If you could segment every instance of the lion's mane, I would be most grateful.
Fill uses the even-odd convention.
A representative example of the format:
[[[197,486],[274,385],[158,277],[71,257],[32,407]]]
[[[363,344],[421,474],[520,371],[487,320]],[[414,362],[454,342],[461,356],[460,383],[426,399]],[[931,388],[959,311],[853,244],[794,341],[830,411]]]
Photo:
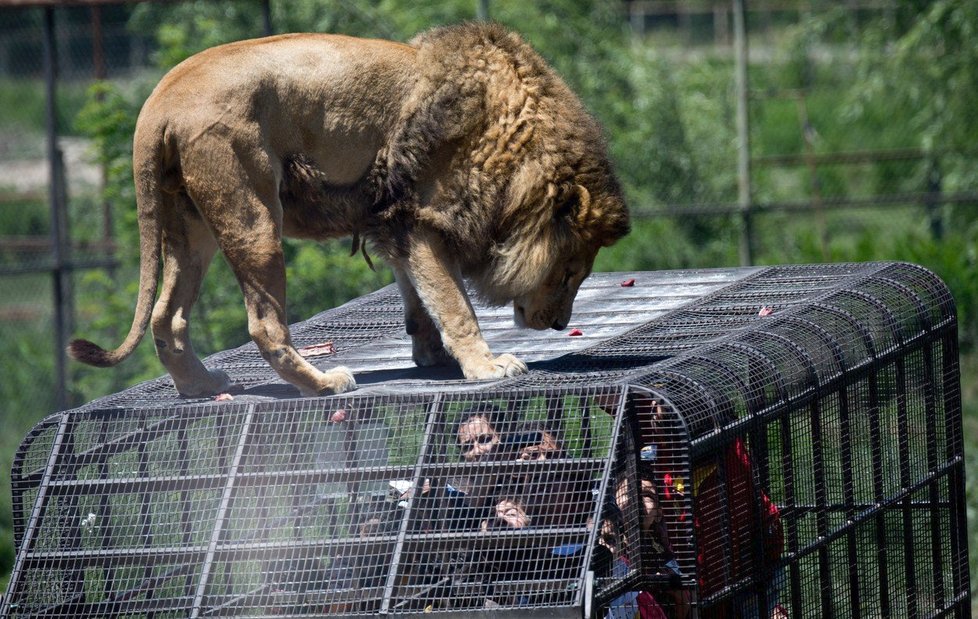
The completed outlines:
[[[600,128],[573,93],[540,56],[519,36],[495,24],[473,23],[428,30],[410,42],[417,48],[422,75],[403,106],[398,128],[379,154],[370,182],[377,197],[375,209],[386,222],[420,222],[439,231],[458,256],[473,256],[472,264],[462,264],[463,272],[476,279],[482,297],[501,303],[539,287],[554,264],[583,250],[584,245],[607,246],[628,232],[628,217],[617,180],[605,155],[607,149]],[[591,211],[576,217],[559,217],[561,205],[572,204],[575,184],[590,188]],[[438,200],[427,200],[420,190],[434,173],[439,173]]]

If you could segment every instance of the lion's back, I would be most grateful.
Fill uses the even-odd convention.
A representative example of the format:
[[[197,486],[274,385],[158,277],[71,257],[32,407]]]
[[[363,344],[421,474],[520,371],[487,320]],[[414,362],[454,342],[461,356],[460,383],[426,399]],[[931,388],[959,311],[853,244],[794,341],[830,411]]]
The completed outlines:
[[[137,125],[137,144],[141,134],[151,141],[166,138],[175,150],[194,148],[203,136],[218,136],[222,139],[244,140],[267,145],[278,159],[301,151],[322,166],[329,177],[342,184],[358,178],[398,119],[404,97],[413,84],[415,50],[400,43],[322,34],[291,34],[237,42],[207,49],[185,60],[166,74],[144,105]]]

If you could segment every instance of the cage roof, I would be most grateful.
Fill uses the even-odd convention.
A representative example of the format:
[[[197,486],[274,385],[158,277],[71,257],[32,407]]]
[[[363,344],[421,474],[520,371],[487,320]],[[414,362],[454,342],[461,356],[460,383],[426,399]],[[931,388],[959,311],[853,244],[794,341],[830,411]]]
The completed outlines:
[[[751,390],[771,386],[778,400],[831,381],[847,369],[870,363],[895,346],[925,331],[956,320],[953,301],[945,284],[931,272],[914,264],[886,262],[592,274],[580,287],[570,325],[565,331],[520,329],[514,325],[511,308],[474,303],[482,332],[494,354],[513,353],[528,363],[528,374],[495,380],[465,380],[458,367],[418,368],[411,359],[411,340],[403,327],[403,306],[395,284],[290,326],[295,346],[321,370],[343,364],[355,374],[358,396],[384,395],[397,396],[435,392],[468,392],[639,384],[683,383],[700,392],[704,408],[717,408],[717,395],[737,391],[733,399],[751,400]],[[296,388],[280,379],[261,357],[254,343],[205,358],[205,366],[225,370],[237,386],[233,396],[238,403],[300,398]],[[211,400],[179,397],[168,375],[86,404],[83,409],[183,406]],[[717,428],[716,418],[698,426],[695,409],[687,405],[686,413],[694,435]],[[736,374],[750,364],[752,387]],[[755,410],[767,404],[755,398],[744,405]]]

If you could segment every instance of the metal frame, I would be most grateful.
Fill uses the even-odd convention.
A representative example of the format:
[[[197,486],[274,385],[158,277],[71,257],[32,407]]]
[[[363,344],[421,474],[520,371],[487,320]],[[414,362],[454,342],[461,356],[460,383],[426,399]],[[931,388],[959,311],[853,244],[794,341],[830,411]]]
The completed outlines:
[[[445,616],[598,616],[630,591],[649,591],[665,608],[686,603],[695,617],[780,604],[799,615],[867,614],[967,616],[970,608],[959,373],[954,304],[943,283],[924,269],[897,263],[596,275],[584,283],[575,315],[585,335],[582,339],[512,332],[503,309],[478,308],[492,348],[506,347],[530,362],[528,375],[488,382],[469,382],[449,371],[433,374],[410,366],[410,339],[401,332],[397,291],[388,288],[294,326],[300,346],[331,339],[339,352],[316,363],[349,365],[364,379],[357,393],[303,400],[269,372],[251,344],[207,360],[246,382],[232,402],[179,400],[165,377],[44,420],[24,440],[14,462],[12,481],[17,560],[0,615],[19,616],[25,599],[45,597],[34,575],[61,574],[57,606],[31,608],[30,616],[127,615],[198,616],[259,612],[275,599],[308,617],[318,594],[331,604],[363,598],[364,592],[308,594],[299,585],[255,580],[255,552],[299,567],[324,556],[388,557],[375,608],[346,609],[348,616],[421,614],[439,580],[408,580],[422,544],[438,549],[496,549],[585,539],[584,556],[565,580],[576,588],[535,605],[497,607],[435,608]],[[639,526],[639,507],[623,511],[630,568],[621,575],[596,577],[589,570],[598,544],[596,527],[554,525],[515,531],[466,529],[439,524],[439,511],[408,499],[393,532],[366,536],[309,528],[310,517],[355,520],[328,502],[363,495],[371,485],[404,477],[416,487],[456,475],[579,474],[595,481],[590,522],[602,522],[607,499],[620,503],[620,480],[631,480],[631,505],[636,506],[640,448],[655,449],[652,470],[663,515],[664,539]],[[448,441],[465,403],[477,401],[505,402],[507,423],[535,417],[565,424],[577,438],[575,456],[540,462],[458,462]],[[344,460],[315,461],[316,432],[334,410],[375,411],[353,419],[377,435],[359,435],[356,424],[324,448],[340,451]],[[532,560],[524,568],[533,578],[507,584],[510,592],[547,589]],[[109,526],[79,533],[76,517],[92,505]],[[403,451],[397,461],[376,458],[378,444]],[[173,513],[160,513],[158,496],[175,500]],[[667,539],[665,556],[646,546]],[[433,530],[418,529],[424,518],[436,518]],[[757,509],[768,504],[776,520]]]

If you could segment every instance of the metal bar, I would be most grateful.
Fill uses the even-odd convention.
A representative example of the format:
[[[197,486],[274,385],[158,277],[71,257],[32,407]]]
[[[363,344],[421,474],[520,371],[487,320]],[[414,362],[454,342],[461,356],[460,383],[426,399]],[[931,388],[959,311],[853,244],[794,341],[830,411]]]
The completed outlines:
[[[408,536],[409,526],[416,500],[420,493],[416,492],[408,501],[401,519],[396,543],[387,578],[380,614],[387,614],[390,610],[401,559]],[[441,410],[442,395],[438,394],[430,405],[421,447],[413,471],[412,478],[416,488],[421,488],[423,484],[422,475],[435,432],[439,426],[438,419],[443,414]]]
[[[214,545],[176,546],[161,546],[150,548],[120,548],[107,550],[51,551],[27,553],[26,562],[34,567],[53,566],[69,561],[76,561],[89,567],[122,561],[153,561],[164,555],[179,563],[201,561],[207,558],[213,549],[214,559],[233,560],[238,557],[251,558],[256,554],[272,552],[285,549],[296,551],[296,558],[303,554],[314,556],[325,551],[345,552],[357,549],[374,549],[392,546],[402,539],[399,535],[390,534],[351,538],[262,542],[225,542]],[[402,537],[405,543],[420,543],[431,549],[452,548],[463,542],[471,544],[473,548],[519,546],[553,539],[558,536],[563,538],[589,535],[591,530],[583,526],[556,526],[515,530],[505,530],[407,533]]]
[[[757,479],[756,484],[754,475],[750,476],[750,491],[753,495],[754,502],[751,515],[751,525],[758,534],[752,536],[752,546],[753,564],[760,567],[756,570],[751,570],[751,578],[755,581],[754,592],[757,609],[767,609],[769,605],[767,582],[775,573],[774,566],[768,564],[766,553],[769,533],[768,529],[764,524],[764,517],[762,496],[765,488],[770,488],[768,470],[769,460],[767,428],[756,427],[747,435],[750,442],[750,455],[754,462]]]
[[[59,550],[63,551],[67,549],[76,550],[81,548],[81,530],[75,519],[78,515],[78,495],[69,494],[63,498],[63,504],[58,506]],[[78,461],[74,453],[74,449],[76,434],[76,421],[74,416],[67,415],[68,422],[65,427],[64,440],[61,452],[61,461],[56,473],[58,477],[67,476],[74,477],[77,473]],[[61,582],[62,590],[66,592],[68,596],[79,595],[84,598],[84,578],[82,569],[78,566],[72,566],[71,569],[66,569]]]
[[[67,617],[77,618],[100,617],[108,617],[115,618],[125,616],[139,615],[141,619],[154,612],[163,612],[170,616],[180,616],[175,614],[186,609],[189,599],[177,598],[165,598],[153,600],[137,600],[130,598],[124,600],[114,599],[96,602],[86,602],[80,599],[83,596],[77,596],[64,602],[39,609],[31,609],[30,618],[50,617],[63,619]],[[139,588],[140,593],[147,588]]]
[[[48,483],[53,476],[59,460],[68,424],[68,415],[63,414],[53,442],[51,452],[38,491],[30,517],[22,538],[22,545],[17,554],[8,585],[7,589],[8,595],[4,597],[5,602],[0,607],[1,611],[13,599],[18,598],[18,593],[21,589],[25,565],[28,556],[37,542],[36,532],[47,510]]]
[[[938,411],[946,415],[951,413],[937,404],[934,362],[935,349],[933,343],[927,343],[923,349],[923,369],[924,417],[926,437],[927,471],[934,471],[939,465],[937,430],[937,421]],[[944,577],[941,528],[942,523],[941,510],[939,506],[939,493],[938,480],[934,478],[929,486],[929,500],[931,507],[929,522],[931,537],[931,561],[933,594],[936,609],[943,607],[945,600]]]
[[[238,468],[241,462],[249,436],[249,431],[255,412],[255,405],[250,405],[243,421],[236,448],[228,472],[227,481],[221,501],[215,519],[215,524],[204,560],[190,616],[193,619],[200,616],[202,609],[201,604],[209,581],[217,547],[224,532],[224,526],[232,502]]]
[[[906,192],[895,194],[885,194],[863,197],[829,196],[823,197],[819,207],[827,210],[836,209],[886,207],[916,207],[928,197],[928,192]],[[669,204],[662,208],[634,208],[632,212],[633,217],[640,218],[708,216],[738,216],[742,211],[737,203],[690,203],[688,204]],[[751,212],[756,215],[772,212],[788,213],[801,212],[812,212],[812,200],[786,201],[756,202],[751,204]],[[971,206],[978,202],[978,192],[957,192],[940,195],[941,203]]]
[[[181,504],[181,526],[183,530],[182,542],[185,546],[190,545],[192,540],[192,529],[193,515],[190,502],[190,489],[187,484],[183,484],[180,490]],[[179,452],[181,476],[189,477],[189,444],[185,425],[178,429],[177,444]],[[193,598],[193,579],[189,571],[186,576],[184,585],[187,598]]]
[[[582,447],[582,453],[584,458],[591,459],[593,458],[593,438],[591,424],[591,420],[589,415],[583,415],[581,419],[580,432]]]
[[[898,149],[857,151],[847,151],[827,153],[791,153],[759,156],[751,159],[753,163],[761,166],[782,167],[788,167],[814,164],[820,166],[838,164],[850,164],[901,161],[915,161],[927,158],[934,154],[915,148]]]
[[[476,17],[478,20],[485,21],[489,20],[490,18],[489,0],[476,0]]]
[[[14,265],[8,265],[0,266],[0,276],[11,276],[32,274],[39,273],[51,273],[54,268],[53,264],[45,262],[41,263]],[[118,261],[114,259],[92,259],[90,260],[66,260],[62,265],[64,269],[68,271],[94,269],[107,269],[119,267]]]
[[[146,547],[153,547],[152,496],[148,487],[144,487],[139,495],[140,507],[139,520],[141,527],[142,544]],[[138,447],[138,467],[140,477],[149,477],[149,462],[147,452],[148,442],[141,442]],[[147,564],[144,568],[144,580],[152,578],[153,564]],[[151,600],[155,593],[155,589],[148,589],[146,593],[146,599]],[[147,619],[152,619],[153,615],[149,615]]]
[[[827,502],[825,483],[825,469],[823,452],[824,442],[822,431],[822,420],[821,397],[812,401],[809,405],[809,415],[812,433],[812,463],[816,506],[820,507],[816,513],[816,527],[819,540],[817,550],[819,567],[821,616],[833,616],[833,597],[831,580],[832,576],[828,554],[828,542],[826,538],[828,531],[827,515],[823,509]]]
[[[628,425],[624,425],[631,434],[633,430],[631,415],[635,413],[629,408],[628,387],[621,388],[618,398],[618,404],[615,415],[607,459],[605,465],[599,485],[596,504],[591,515],[591,521],[594,525],[586,546],[584,559],[578,575],[578,582],[583,582],[590,568],[594,547],[593,539],[601,527],[601,512],[604,506],[603,497],[607,494],[609,481],[616,460],[619,455],[618,442],[621,436],[621,429],[626,422],[624,418],[629,415]],[[576,602],[579,606],[582,601],[587,605],[591,604],[591,599],[582,599],[586,592],[580,587],[576,593]],[[582,398],[580,410],[584,427],[583,418],[590,417],[586,399]],[[631,481],[630,485],[633,496],[641,486],[636,479]],[[639,505],[638,497],[632,496],[632,505]],[[625,457],[637,457],[634,448],[632,453],[628,453]]]
[[[840,462],[843,472],[843,501],[845,505],[849,506],[846,512],[847,521],[853,518],[855,510],[855,499],[854,478],[858,472],[854,470],[852,442],[853,438],[849,395],[848,387],[839,390],[839,419],[840,429],[839,436]],[[850,609],[853,614],[858,613],[860,608],[860,588],[858,552],[855,528],[850,528],[846,538],[848,561],[848,576]],[[844,367],[844,361],[840,354],[839,363],[840,367]]]
[[[224,474],[202,474],[198,475],[182,475],[131,477],[111,479],[57,480],[49,483],[51,494],[60,495],[64,494],[93,495],[112,493],[144,492],[150,488],[159,492],[179,491],[191,486],[195,491],[222,487],[227,482]],[[243,487],[289,483],[307,483],[311,484],[354,481],[381,481],[408,476],[414,471],[413,465],[367,467],[352,469],[344,468],[289,470],[237,473],[236,486]],[[425,470],[434,475],[457,474],[463,471],[477,471],[488,470],[504,474],[523,474],[540,470],[558,472],[569,471],[590,473],[600,470],[604,463],[604,458],[556,458],[544,461],[522,460],[499,462],[467,462],[427,464]]]
[[[943,353],[943,382],[944,406],[946,411],[945,424],[946,445],[944,459],[949,462],[954,461],[956,456],[963,453],[961,387],[957,330],[950,330],[940,342]],[[955,564],[951,571],[953,581],[952,586],[955,593],[970,591],[969,572],[969,542],[966,513],[965,470],[963,462],[951,470],[948,482],[948,492],[952,506],[950,510],[951,520],[949,531],[951,556]],[[970,610],[963,607],[960,616],[965,617]]]
[[[801,90],[796,98],[796,103],[798,108],[799,122],[802,133],[802,139],[805,145],[806,162],[810,178],[810,197],[812,209],[814,211],[818,228],[818,234],[823,261],[828,261],[829,257],[828,248],[828,241],[825,214],[822,204],[823,199],[820,180],[818,174],[818,166],[808,157],[814,153],[813,135],[814,129],[811,124],[807,109],[806,92]]]
[[[261,0],[263,32],[264,36],[270,36],[275,34],[272,17],[271,6],[270,0]]]
[[[793,434],[791,426],[791,415],[785,414],[780,419],[780,434],[783,453],[783,480],[786,506],[796,506],[795,491],[795,469],[793,457]],[[801,603],[802,597],[800,565],[798,561],[789,563],[789,584],[793,609],[797,614],[798,610],[795,606]],[[787,549],[789,553],[798,553],[799,547],[797,517],[789,520],[787,512],[782,510],[782,515],[787,542]]]
[[[904,358],[902,357],[895,362],[897,398],[896,414],[898,427],[899,469],[900,481],[903,490],[912,484],[912,473],[910,467],[910,452],[908,414],[908,392],[907,377]],[[906,579],[906,604],[905,611],[912,617],[917,616],[916,597],[917,593],[914,551],[913,524],[912,512],[909,508],[910,495],[905,495],[902,502],[904,571]]]
[[[99,512],[102,516],[103,520],[99,527],[101,535],[101,543],[102,549],[107,549],[111,546],[113,537],[112,514],[112,507],[109,493],[104,493],[100,496],[99,505]],[[107,598],[113,594],[115,583],[115,566],[109,565],[104,568],[103,597]],[[102,459],[99,463],[99,479],[106,480],[109,476],[109,466],[108,459]],[[108,439],[108,420],[103,419],[100,423],[100,443],[105,443]]]
[[[884,461],[881,422],[882,413],[879,396],[879,372],[875,369],[870,372],[869,379],[869,407],[868,414],[871,450],[873,463],[872,470],[873,480],[874,498],[881,503],[885,497],[884,473],[886,469]],[[881,606],[881,616],[892,616],[889,599],[890,590],[887,554],[885,511],[880,510],[874,522],[876,536],[877,558],[877,564],[879,571],[879,598]]]

